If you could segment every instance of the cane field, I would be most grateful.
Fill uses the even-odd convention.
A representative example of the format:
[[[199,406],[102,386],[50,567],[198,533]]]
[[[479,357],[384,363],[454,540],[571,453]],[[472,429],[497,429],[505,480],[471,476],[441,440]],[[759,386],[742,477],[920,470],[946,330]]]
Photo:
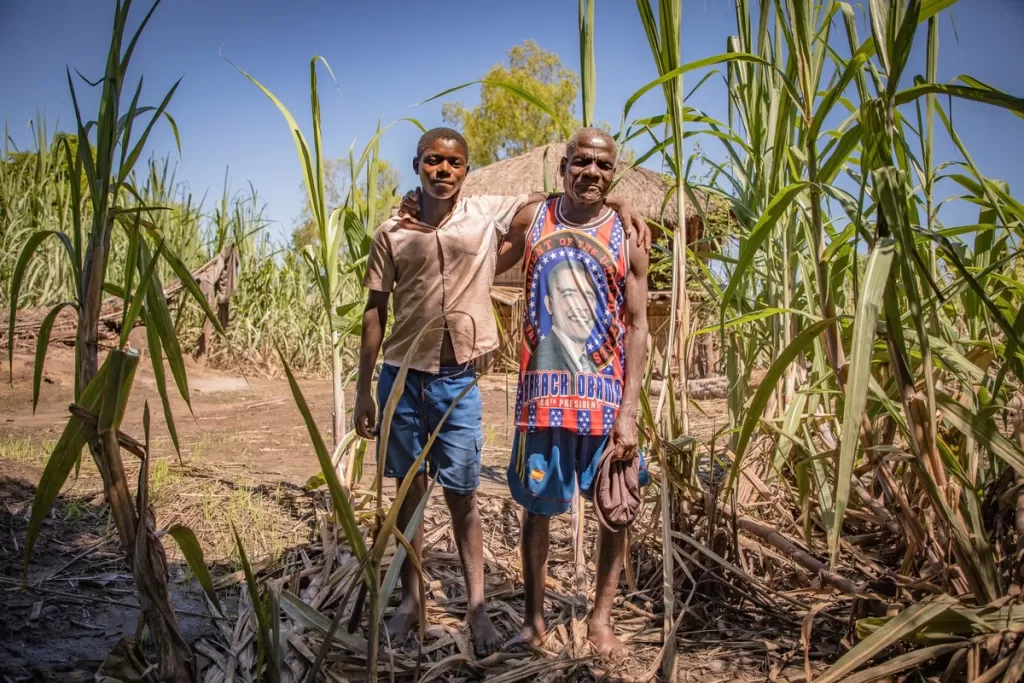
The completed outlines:
[[[721,52],[683,57],[680,28],[702,16],[680,0],[621,0],[646,38],[654,80],[636,80],[615,122],[596,121],[595,39],[608,0],[578,0],[578,54],[566,55],[568,94],[522,80],[523,67],[434,93],[336,160],[324,147],[321,104],[344,70],[311,53],[293,79],[308,84],[308,102],[281,101],[244,62],[227,66],[278,120],[277,135],[293,142],[306,198],[301,230],[289,239],[272,230],[261,188],[225,177],[217,196],[196,196],[177,170],[176,155],[190,143],[174,116],[182,81],[157,94],[127,76],[135,53],[161,18],[160,0],[105,0],[110,32],[92,37],[90,62],[68,64],[66,91],[76,117],[57,126],[40,112],[27,147],[5,129],[0,176],[0,671],[3,681],[557,681],[1016,682],[1024,676],[1024,202],[964,142],[959,106],[988,107],[1024,130],[1024,92],[1004,92],[969,73],[939,81],[940,43],[957,41],[955,20],[974,0],[738,0]],[[407,529],[398,528],[397,511],[412,482],[381,478],[373,444],[356,437],[351,424],[369,237],[404,195],[379,147],[396,125],[422,127],[416,112],[481,88],[539,121],[547,142],[564,141],[578,125],[602,125],[629,151],[619,169],[655,168],[668,188],[660,207],[713,227],[687,243],[679,228],[660,230],[650,259],[669,301],[666,352],[649,355],[640,398],[640,440],[653,474],[641,515],[633,527],[613,620],[630,656],[608,663],[589,649],[584,624],[594,587],[596,523],[585,502],[553,523],[544,645],[476,658],[461,611],[467,601],[447,510],[434,486]],[[518,632],[524,607],[518,514],[505,485],[517,375],[498,363],[479,378],[485,409],[481,490],[488,612],[504,637]],[[426,590],[419,632],[410,645],[392,647],[380,626],[398,603],[398,568],[419,524],[427,536],[417,573]],[[707,374],[722,386],[714,396],[695,392],[698,348],[718,349]],[[713,116],[696,105],[711,80],[722,83],[724,116]],[[176,152],[155,157],[147,145],[156,131],[175,140]],[[388,440],[397,394],[384,405],[379,443]],[[642,99],[657,102],[656,115],[634,113]],[[449,120],[468,115],[444,103]]]

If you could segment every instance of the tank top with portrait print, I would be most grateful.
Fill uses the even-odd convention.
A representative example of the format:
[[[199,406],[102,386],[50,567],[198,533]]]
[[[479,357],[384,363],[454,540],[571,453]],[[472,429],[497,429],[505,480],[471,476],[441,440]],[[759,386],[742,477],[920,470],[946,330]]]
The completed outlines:
[[[604,435],[610,433],[621,401],[624,375],[624,337],[623,312],[628,261],[626,236],[619,216],[607,207],[597,219],[585,225],[575,225],[562,218],[560,197],[543,203],[528,233],[524,260],[525,301],[516,410],[518,430],[528,432],[561,427],[581,435]]]

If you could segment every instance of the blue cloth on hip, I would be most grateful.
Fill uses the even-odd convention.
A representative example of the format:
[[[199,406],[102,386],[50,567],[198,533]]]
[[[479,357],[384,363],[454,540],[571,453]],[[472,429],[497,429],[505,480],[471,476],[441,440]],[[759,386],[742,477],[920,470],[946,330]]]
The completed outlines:
[[[507,478],[512,498],[529,512],[544,516],[562,514],[570,509],[575,484],[578,478],[581,495],[588,500],[592,500],[593,484],[603,452],[609,440],[609,435],[580,435],[571,430],[556,428],[549,428],[531,432],[515,432],[511,460],[507,472]],[[642,451],[639,455],[639,482],[641,486],[649,485],[649,473]]]

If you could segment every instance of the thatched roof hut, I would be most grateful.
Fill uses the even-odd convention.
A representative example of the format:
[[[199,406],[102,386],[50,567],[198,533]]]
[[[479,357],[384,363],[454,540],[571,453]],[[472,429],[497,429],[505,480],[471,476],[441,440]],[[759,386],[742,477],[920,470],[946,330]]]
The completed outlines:
[[[549,182],[554,191],[561,191],[562,179],[558,172],[559,163],[565,152],[566,143],[553,143],[535,149],[519,156],[505,159],[469,173],[462,187],[463,196],[483,195],[512,195],[545,191],[544,182],[545,156]],[[658,223],[674,231],[678,224],[677,203],[673,197],[662,210],[665,198],[672,188],[659,173],[642,167],[625,170],[627,165],[620,162],[618,182],[611,193],[611,197],[624,197],[638,211],[653,223]],[[692,243],[703,236],[703,225],[695,208],[688,198],[686,204],[688,242]],[[711,200],[702,192],[694,191],[704,207],[719,205],[719,200]]]

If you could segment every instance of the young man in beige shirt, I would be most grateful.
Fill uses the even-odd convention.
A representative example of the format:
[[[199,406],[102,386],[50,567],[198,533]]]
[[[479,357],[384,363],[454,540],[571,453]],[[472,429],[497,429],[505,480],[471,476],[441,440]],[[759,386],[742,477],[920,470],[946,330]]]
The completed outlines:
[[[483,657],[499,648],[501,639],[488,616],[483,593],[483,539],[476,499],[483,443],[481,398],[476,383],[474,360],[498,348],[499,342],[490,296],[498,249],[510,230],[525,233],[546,196],[541,193],[514,197],[477,196],[461,199],[459,192],[468,170],[468,145],[458,132],[440,127],[422,135],[412,166],[419,177],[423,193],[408,195],[402,207],[409,211],[385,221],[374,233],[364,285],[370,290],[364,313],[354,419],[356,433],[365,438],[375,437],[379,414],[392,391],[401,364],[408,362],[408,371],[392,421],[386,453],[378,453],[378,466],[384,466],[384,476],[403,479],[436,429],[438,434],[400,509],[397,525],[404,531],[427,489],[427,471],[442,487],[449,510],[467,587],[467,621],[473,634],[475,655]],[[393,643],[404,641],[416,625],[423,596],[414,565],[407,558],[401,570],[403,601],[385,627]],[[375,402],[370,382],[383,343],[384,355]],[[632,229],[650,237],[645,224],[623,206]],[[390,336],[384,341],[389,299],[394,298],[394,320]],[[423,530],[421,525],[410,542],[417,555],[422,554]]]

